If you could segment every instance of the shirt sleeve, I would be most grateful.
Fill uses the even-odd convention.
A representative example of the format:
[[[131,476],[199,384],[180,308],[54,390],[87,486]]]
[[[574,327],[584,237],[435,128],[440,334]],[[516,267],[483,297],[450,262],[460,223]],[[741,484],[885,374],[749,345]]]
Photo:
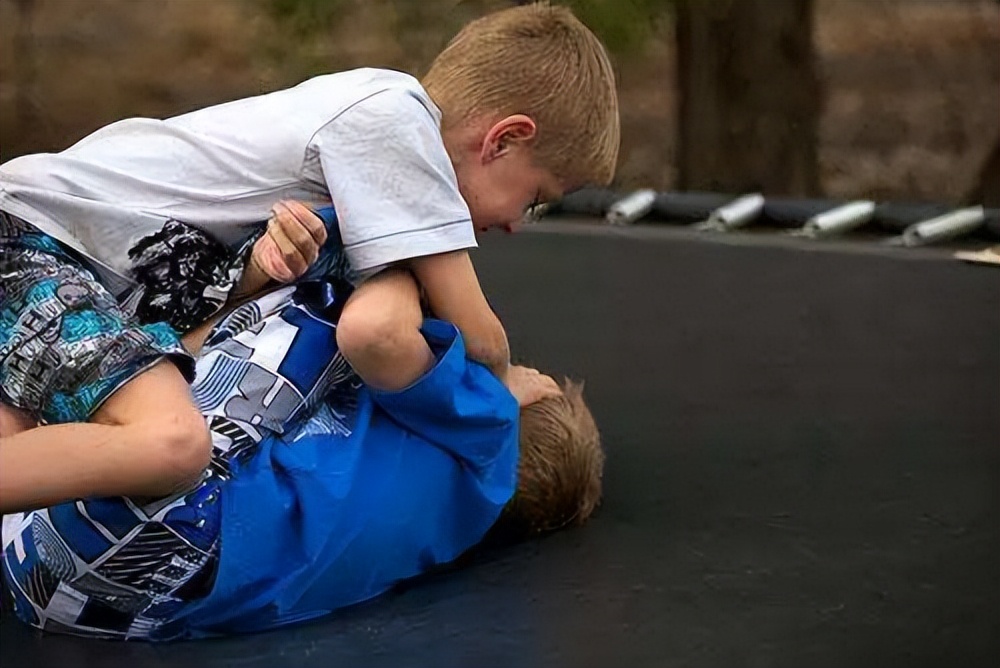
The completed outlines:
[[[450,323],[426,318],[421,331],[438,360],[434,367],[409,387],[393,392],[370,389],[374,402],[402,427],[467,462],[475,469],[483,472],[505,454],[517,453],[519,431],[519,403],[504,385],[485,367],[466,358],[464,344],[457,328]]]
[[[321,129],[313,138],[309,149],[316,155],[338,216],[344,248],[354,272],[366,276],[389,264],[410,258],[476,247],[475,233],[468,208],[460,193],[453,167],[442,140],[437,116],[414,91],[398,88],[381,91],[359,101]]]

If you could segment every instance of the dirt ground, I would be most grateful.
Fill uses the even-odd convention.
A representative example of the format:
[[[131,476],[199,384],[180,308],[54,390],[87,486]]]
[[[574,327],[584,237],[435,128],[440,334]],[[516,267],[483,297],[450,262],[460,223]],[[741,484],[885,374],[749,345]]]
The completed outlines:
[[[263,0],[36,0],[30,28],[26,31],[14,0],[0,0],[0,158],[5,160],[22,153],[62,149],[99,126],[130,115],[168,116],[201,106],[290,85],[312,74],[361,65],[386,65],[419,72],[462,18],[453,0],[429,0],[417,9],[402,2],[341,0],[344,15],[331,29],[304,37],[262,11]],[[972,188],[981,163],[1000,135],[1000,4],[992,0],[818,0],[815,37],[825,93],[821,130],[820,163],[824,191],[831,196],[958,201]],[[668,190],[674,182],[675,113],[674,109],[672,27],[666,18],[656,25],[652,40],[637,52],[617,57],[623,112],[623,145],[618,181],[622,187],[648,186]]]

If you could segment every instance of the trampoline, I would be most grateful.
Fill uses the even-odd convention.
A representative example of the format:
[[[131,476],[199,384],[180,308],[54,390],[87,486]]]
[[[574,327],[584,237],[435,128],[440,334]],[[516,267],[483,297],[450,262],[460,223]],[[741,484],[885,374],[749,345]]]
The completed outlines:
[[[710,666],[995,666],[1000,655],[1000,277],[995,269],[961,264],[941,250],[752,234],[714,235],[654,226],[613,227],[564,220],[542,223],[524,234],[489,239],[475,255],[478,270],[519,360],[586,381],[586,395],[603,433],[607,456],[604,504],[591,524],[537,541],[477,554],[459,569],[427,576],[388,595],[309,625],[253,636],[168,645],[120,644],[35,634],[5,612],[0,623],[0,659],[5,666],[118,667],[311,666]]]

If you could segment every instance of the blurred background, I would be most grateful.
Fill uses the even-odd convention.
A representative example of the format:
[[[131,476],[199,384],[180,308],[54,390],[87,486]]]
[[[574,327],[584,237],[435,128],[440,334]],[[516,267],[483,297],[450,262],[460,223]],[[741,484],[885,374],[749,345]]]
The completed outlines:
[[[566,0],[610,47],[619,77],[624,131],[617,186],[736,191],[760,189],[769,194],[998,204],[1000,185],[1000,4],[994,0]],[[312,75],[361,66],[386,66],[420,74],[463,22],[513,2],[496,0],[0,0],[0,159],[64,148],[102,125],[129,116],[167,117],[206,105],[290,86]]]

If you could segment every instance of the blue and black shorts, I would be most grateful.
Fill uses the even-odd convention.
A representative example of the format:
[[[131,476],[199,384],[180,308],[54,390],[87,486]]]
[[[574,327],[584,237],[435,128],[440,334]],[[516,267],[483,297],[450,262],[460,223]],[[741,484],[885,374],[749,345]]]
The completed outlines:
[[[171,359],[190,380],[193,374],[193,359],[184,349],[175,330],[167,323],[140,324],[133,311],[115,298],[88,267],[85,259],[24,221],[0,212],[0,401],[25,411],[46,424],[85,422],[116,390],[162,359]]]

